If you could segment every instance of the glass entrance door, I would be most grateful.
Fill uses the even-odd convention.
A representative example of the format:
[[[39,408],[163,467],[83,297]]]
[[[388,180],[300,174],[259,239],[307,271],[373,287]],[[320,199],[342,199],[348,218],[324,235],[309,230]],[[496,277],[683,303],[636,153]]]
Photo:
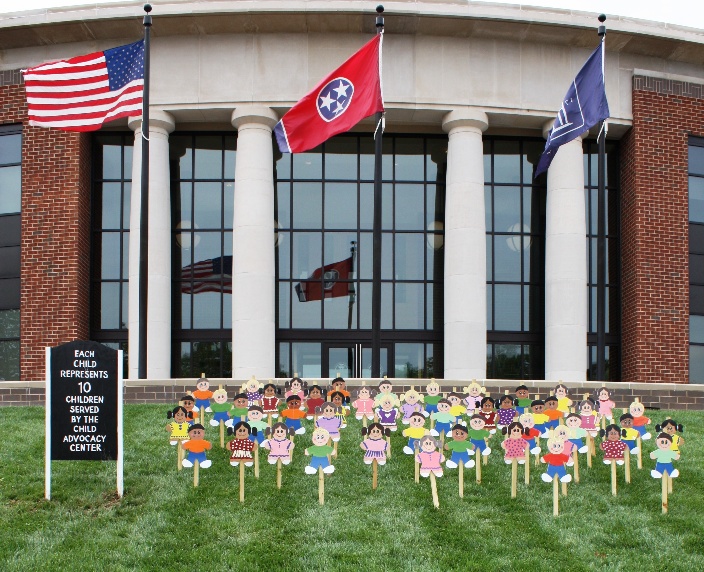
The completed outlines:
[[[329,377],[333,378],[339,375],[345,378],[371,378],[371,371],[372,353],[370,344],[354,343],[332,343],[324,344],[323,359],[323,372],[327,373]],[[390,344],[386,345],[382,344],[380,351],[380,364],[381,376],[389,375],[391,354]]]

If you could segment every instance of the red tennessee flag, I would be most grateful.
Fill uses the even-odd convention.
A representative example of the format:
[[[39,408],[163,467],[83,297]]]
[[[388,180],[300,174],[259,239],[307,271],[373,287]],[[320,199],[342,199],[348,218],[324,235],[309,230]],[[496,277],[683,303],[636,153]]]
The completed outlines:
[[[295,288],[300,302],[304,302],[329,298],[347,296],[350,292],[351,282],[347,282],[352,278],[353,266],[353,258],[351,257],[344,260],[324,266],[315,270],[308,279],[300,282]]]
[[[281,153],[295,153],[304,152],[317,146],[333,136],[348,131],[363,119],[377,112],[384,112],[384,107],[381,86],[381,51],[383,34],[378,34],[338,68],[331,73],[287,112],[273,130]]]

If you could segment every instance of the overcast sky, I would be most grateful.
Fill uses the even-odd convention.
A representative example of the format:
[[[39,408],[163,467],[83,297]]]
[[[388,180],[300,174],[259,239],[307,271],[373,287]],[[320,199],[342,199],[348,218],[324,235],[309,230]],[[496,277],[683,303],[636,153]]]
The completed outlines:
[[[520,0],[492,0],[497,3],[518,4],[569,9],[598,13],[602,12],[611,15],[626,16],[661,22],[684,25],[704,30],[704,0],[540,0],[520,2]],[[114,0],[95,0],[91,2],[87,0],[0,0],[0,14],[62,6],[107,4]],[[135,14],[142,14],[141,7],[144,2],[137,0],[135,4]],[[153,0],[154,11],[153,15],[158,16],[159,0]],[[369,0],[373,9],[378,0]]]

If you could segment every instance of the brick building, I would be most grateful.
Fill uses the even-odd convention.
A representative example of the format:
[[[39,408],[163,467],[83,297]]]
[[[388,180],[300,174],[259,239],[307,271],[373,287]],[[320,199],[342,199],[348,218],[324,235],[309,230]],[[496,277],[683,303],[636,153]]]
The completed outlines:
[[[281,156],[272,144],[271,128],[287,109],[374,33],[374,13],[361,3],[318,2],[312,12],[306,2],[261,2],[257,11],[240,1],[186,3],[158,6],[154,14],[152,53],[148,378],[189,378],[204,372],[213,377],[326,377],[339,371],[348,378],[370,376],[372,121],[306,154]],[[382,371],[391,377],[580,380],[595,378],[597,131],[560,149],[547,176],[532,178],[548,129],[570,81],[598,41],[595,14],[560,11],[525,11],[506,5],[398,1],[387,3],[383,64],[385,107],[382,305]],[[126,373],[136,378],[138,249],[139,204],[140,120],[116,121],[89,135],[29,127],[20,69],[137,40],[142,34],[141,13],[135,6],[109,5],[18,14],[0,22],[0,378],[28,381],[44,378],[44,347],[75,339],[92,339],[126,350]],[[704,383],[704,31],[608,18],[605,75],[611,115],[607,140],[607,380],[628,382]],[[353,296],[301,302],[295,287],[318,268],[348,258],[354,250]],[[195,276],[195,266],[208,267],[205,276]]]

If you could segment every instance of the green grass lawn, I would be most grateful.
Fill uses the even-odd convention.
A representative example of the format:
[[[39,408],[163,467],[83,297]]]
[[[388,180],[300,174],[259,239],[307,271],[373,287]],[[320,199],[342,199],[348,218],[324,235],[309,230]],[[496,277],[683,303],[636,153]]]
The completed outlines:
[[[318,504],[317,476],[304,475],[303,447],[310,445],[310,433],[297,437],[293,463],[284,469],[282,490],[276,488],[275,471],[262,454],[260,479],[247,468],[245,504],[239,504],[238,470],[229,465],[227,452],[219,448],[217,430],[208,427],[208,437],[214,444],[212,468],[200,471],[200,486],[194,489],[192,469],[176,470],[176,454],[165,431],[167,406],[135,405],[125,407],[125,498],[115,497],[115,462],[53,462],[52,501],[44,501],[44,408],[0,408],[0,571],[87,570],[410,570],[603,570],[704,571],[704,478],[702,432],[703,412],[647,412],[658,423],[669,414],[685,426],[683,453],[668,515],[661,514],[660,481],[650,478],[652,441],[645,443],[644,470],[638,472],[633,461],[632,484],[625,485],[620,467],[618,497],[610,493],[610,470],[598,456],[591,470],[580,461],[581,484],[570,483],[567,497],[560,500],[560,517],[552,517],[552,485],[540,481],[540,470],[532,469],[530,486],[524,486],[520,470],[517,500],[510,499],[510,469],[499,455],[499,437],[492,437],[493,452],[483,471],[482,485],[476,485],[474,469],[465,473],[465,499],[459,499],[457,470],[447,470],[438,483],[440,510],[433,508],[428,478],[415,485],[413,460],[401,452],[405,439],[399,434],[393,436],[393,457],[380,470],[378,491],[371,491],[371,469],[362,462],[360,424],[353,420],[343,433],[335,473],[326,478],[325,505]]]

